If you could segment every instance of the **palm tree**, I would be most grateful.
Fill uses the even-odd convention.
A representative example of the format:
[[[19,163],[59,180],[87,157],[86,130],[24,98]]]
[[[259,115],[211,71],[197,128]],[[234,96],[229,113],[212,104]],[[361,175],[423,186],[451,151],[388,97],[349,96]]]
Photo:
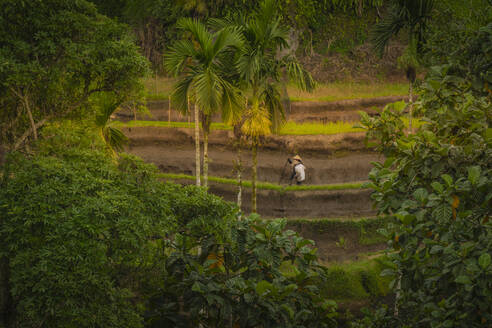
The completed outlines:
[[[387,13],[383,18],[374,28],[371,33],[371,39],[374,48],[381,57],[384,52],[386,47],[392,37],[397,35],[401,30],[405,29],[408,31],[410,43],[402,57],[399,60],[399,66],[405,70],[406,76],[409,83],[410,117],[410,130],[413,130],[411,125],[412,119],[413,85],[416,77],[416,69],[418,65],[419,53],[425,40],[425,34],[435,2],[435,0],[393,0]]]
[[[277,131],[285,123],[285,114],[279,91],[283,82],[282,75],[286,75],[288,80],[296,82],[301,89],[310,90],[314,89],[314,81],[309,73],[304,70],[293,55],[279,56],[279,52],[288,46],[288,29],[282,26],[274,0],[266,0],[261,3],[257,12],[249,19],[241,17],[234,21],[214,21],[214,26],[232,28],[241,32],[245,41],[238,55],[237,68],[237,79],[236,84],[247,90],[250,95],[251,108],[247,104],[243,109],[245,114],[244,119],[234,122],[243,126],[239,130],[247,136],[250,141],[253,159],[252,176],[252,212],[256,212],[257,149],[260,144],[261,137]],[[238,200],[241,199],[241,186],[238,195]],[[239,170],[238,177],[242,176]]]
[[[246,134],[250,140],[251,143],[252,159],[253,164],[252,169],[252,212],[256,213],[257,208],[256,195],[257,165],[257,151],[262,138],[268,135],[272,132],[271,128],[272,124],[268,111],[264,108],[260,107],[258,100],[253,100],[252,106],[247,110],[244,123],[241,128],[242,132]]]
[[[210,131],[212,115],[220,111],[224,121],[229,120],[240,107],[241,95],[238,89],[228,81],[228,68],[225,63],[233,54],[233,50],[242,48],[242,37],[238,32],[232,29],[223,29],[212,34],[199,20],[185,18],[179,20],[177,26],[191,35],[192,40],[184,39],[177,41],[165,56],[165,66],[168,71],[177,75],[181,73],[175,85],[172,96],[174,104],[182,111],[186,111],[188,98],[195,104],[195,132],[197,185],[200,185],[199,118],[203,129],[204,151],[203,171],[204,175],[204,186],[208,187],[208,138]]]

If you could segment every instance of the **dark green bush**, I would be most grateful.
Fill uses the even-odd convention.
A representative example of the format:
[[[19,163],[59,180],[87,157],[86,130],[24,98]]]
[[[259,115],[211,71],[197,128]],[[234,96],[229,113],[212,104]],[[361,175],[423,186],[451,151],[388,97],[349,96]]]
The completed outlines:
[[[302,238],[292,231],[284,231],[286,220],[263,221],[256,217],[230,221],[230,227],[220,229],[213,224],[209,227],[209,222],[199,220],[181,224],[169,250],[170,254],[166,261],[165,274],[159,288],[155,288],[155,296],[149,301],[147,318],[150,327],[175,326],[180,327],[236,327],[336,327],[335,317],[335,303],[320,295],[317,283],[326,283],[326,269],[316,263],[316,250],[309,246],[313,243]],[[211,231],[207,234],[196,234],[196,231]]]
[[[312,243],[291,231],[284,231],[285,221],[264,222],[257,218],[240,218],[234,206],[200,188],[166,184],[158,180],[155,168],[125,154],[115,159],[92,129],[70,124],[63,124],[44,129],[41,141],[35,146],[34,155],[10,154],[0,174],[0,316],[0,327],[155,327],[170,326],[193,327],[229,327],[232,323],[245,327],[334,327],[334,303],[319,296],[315,282],[326,280],[325,269],[318,265]],[[285,276],[280,267],[289,263],[292,274]]]
[[[394,214],[398,219],[397,231],[387,233],[393,253],[391,256],[397,269],[385,272],[395,277],[395,288],[400,295],[397,299],[403,324],[413,327],[487,327],[492,325],[492,223],[490,219],[492,212],[492,131],[490,127],[492,115],[490,97],[480,97],[481,92],[474,92],[471,83],[460,77],[451,74],[448,66],[433,68],[422,87],[416,111],[422,113],[425,123],[416,134],[405,135],[400,113],[389,113],[390,108],[385,109],[380,118],[363,117],[362,123],[369,129],[369,137],[378,137],[387,160],[384,164],[377,163],[369,175],[374,192],[372,196],[381,213]],[[401,289],[396,287],[401,280]]]
[[[162,245],[179,220],[220,218],[231,212],[231,206],[199,189],[192,188],[182,191],[179,186],[161,183],[155,176],[156,169],[130,156],[122,156],[117,163],[104,150],[103,146],[87,135],[91,131],[78,128],[68,134],[64,129],[53,128],[44,132],[49,141],[40,145],[38,154],[32,157],[18,154],[11,156],[4,167],[0,190],[0,249],[3,262],[2,278],[8,278],[1,295],[9,295],[1,305],[4,324],[8,326],[70,327],[142,327],[141,314],[144,288],[150,278],[159,276],[158,265],[164,256]],[[192,200],[198,211],[190,214],[183,199]]]

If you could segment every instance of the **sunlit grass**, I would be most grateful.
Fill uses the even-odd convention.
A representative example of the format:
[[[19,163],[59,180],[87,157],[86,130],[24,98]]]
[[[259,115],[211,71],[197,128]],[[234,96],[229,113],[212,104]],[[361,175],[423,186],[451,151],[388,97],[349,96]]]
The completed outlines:
[[[408,94],[408,84],[403,82],[391,83],[382,82],[366,83],[344,82],[334,82],[330,83],[320,83],[315,91],[311,93],[298,90],[294,85],[289,85],[287,89],[289,96],[292,101],[335,101],[347,99],[370,98],[385,96],[402,95]],[[147,99],[154,100],[167,99],[172,92],[173,86],[175,79],[166,77],[159,77],[152,76],[143,81],[147,95]]]
[[[321,84],[311,93],[299,90],[294,86],[290,86],[287,88],[291,101],[336,101],[348,99],[371,98],[387,96],[406,95],[408,94],[408,83],[386,83],[382,82],[368,83],[340,82],[332,82],[334,83]]]
[[[353,127],[359,122],[343,122],[343,121],[323,123],[296,123],[289,120],[282,128],[279,133],[279,135],[330,135],[355,132],[363,132],[363,129]],[[138,121],[133,121],[123,122],[115,121],[115,125],[121,127],[156,127],[179,128],[194,128],[194,122],[178,122],[156,121]],[[232,130],[232,127],[224,123],[212,123],[211,128],[213,130]],[[413,119],[413,127],[416,128],[420,127],[424,123],[417,119]],[[406,118],[402,118],[407,127],[409,120]]]
[[[289,121],[282,127],[279,133],[281,135],[328,135],[344,133],[357,132],[361,132],[365,130],[358,128],[354,128],[355,122],[343,122],[343,121],[323,123],[298,123],[291,121]]]
[[[173,86],[175,79],[166,77],[153,76],[143,80],[143,82],[146,92],[146,96],[148,100],[154,100],[167,99],[172,92]]]
[[[120,127],[157,127],[178,128],[194,128],[195,124],[192,122],[176,122],[170,121],[172,122],[164,121],[143,121],[138,120],[134,121],[130,121],[126,122],[115,121],[115,126]],[[231,130],[232,127],[224,123],[212,123],[211,128],[213,130]]]
[[[390,292],[389,285],[392,277],[382,277],[381,272],[385,269],[391,267],[391,264],[385,255],[379,255],[377,258],[346,262],[344,263],[325,263],[327,279],[325,282],[319,284],[319,295],[327,299],[332,299],[338,301],[351,301],[356,300],[361,301],[365,301],[386,295]],[[289,261],[284,261],[280,267],[280,272],[287,277],[295,277],[298,273],[297,265]]]
[[[356,182],[335,184],[319,185],[294,185],[290,186],[282,185],[266,182],[257,182],[257,188],[264,190],[273,190],[281,192],[290,191],[305,191],[328,190],[337,190],[358,189],[362,189],[362,182]],[[163,173],[159,173],[159,177],[166,179],[175,180],[195,180],[195,176],[183,174]],[[231,185],[238,185],[238,181],[234,179],[209,176],[208,179],[212,182]],[[252,185],[251,181],[245,179],[242,183],[244,188],[250,188]]]

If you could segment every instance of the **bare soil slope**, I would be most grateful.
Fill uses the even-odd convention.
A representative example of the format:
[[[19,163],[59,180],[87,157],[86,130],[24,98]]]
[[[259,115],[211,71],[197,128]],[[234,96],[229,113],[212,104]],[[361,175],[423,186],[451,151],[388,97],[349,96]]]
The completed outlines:
[[[325,184],[360,181],[366,180],[371,167],[371,161],[381,161],[380,156],[374,153],[367,152],[361,142],[362,134],[353,134],[326,136],[273,136],[267,139],[258,156],[258,181],[288,184],[291,170],[286,163],[287,158],[296,154],[300,154],[307,169],[307,184]],[[129,136],[131,141],[128,151],[141,157],[146,161],[156,164],[162,172],[191,174],[195,173],[195,152],[191,129],[180,129],[147,127],[125,128],[125,134]],[[232,133],[228,131],[213,131],[210,137],[209,158],[210,156],[209,175],[230,178],[235,178],[234,165],[238,155],[231,146]],[[250,179],[251,154],[247,149],[243,149],[242,156],[245,178]]]
[[[377,114],[377,109],[383,108],[386,104],[402,100],[407,100],[408,97],[400,96],[387,96],[383,97],[352,99],[342,100],[329,102],[321,101],[308,101],[292,102],[286,106],[287,118],[295,122],[318,121],[324,122],[347,121],[355,121],[359,120],[359,116],[358,111],[364,111],[371,115]],[[136,114],[136,115],[129,110],[120,111],[116,114],[119,120],[125,121],[135,119],[135,117],[140,120],[176,121],[183,122],[193,120],[191,114],[186,115],[174,110],[172,104],[170,109],[168,100],[156,100],[147,102],[147,106],[150,115]],[[214,118],[214,122],[221,122],[221,117],[217,114]]]

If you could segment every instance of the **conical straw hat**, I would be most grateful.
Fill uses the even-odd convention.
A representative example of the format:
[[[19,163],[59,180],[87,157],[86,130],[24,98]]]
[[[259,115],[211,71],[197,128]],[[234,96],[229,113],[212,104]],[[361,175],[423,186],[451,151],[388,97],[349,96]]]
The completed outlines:
[[[302,161],[301,157],[298,155],[296,155],[292,158],[295,160]]]

